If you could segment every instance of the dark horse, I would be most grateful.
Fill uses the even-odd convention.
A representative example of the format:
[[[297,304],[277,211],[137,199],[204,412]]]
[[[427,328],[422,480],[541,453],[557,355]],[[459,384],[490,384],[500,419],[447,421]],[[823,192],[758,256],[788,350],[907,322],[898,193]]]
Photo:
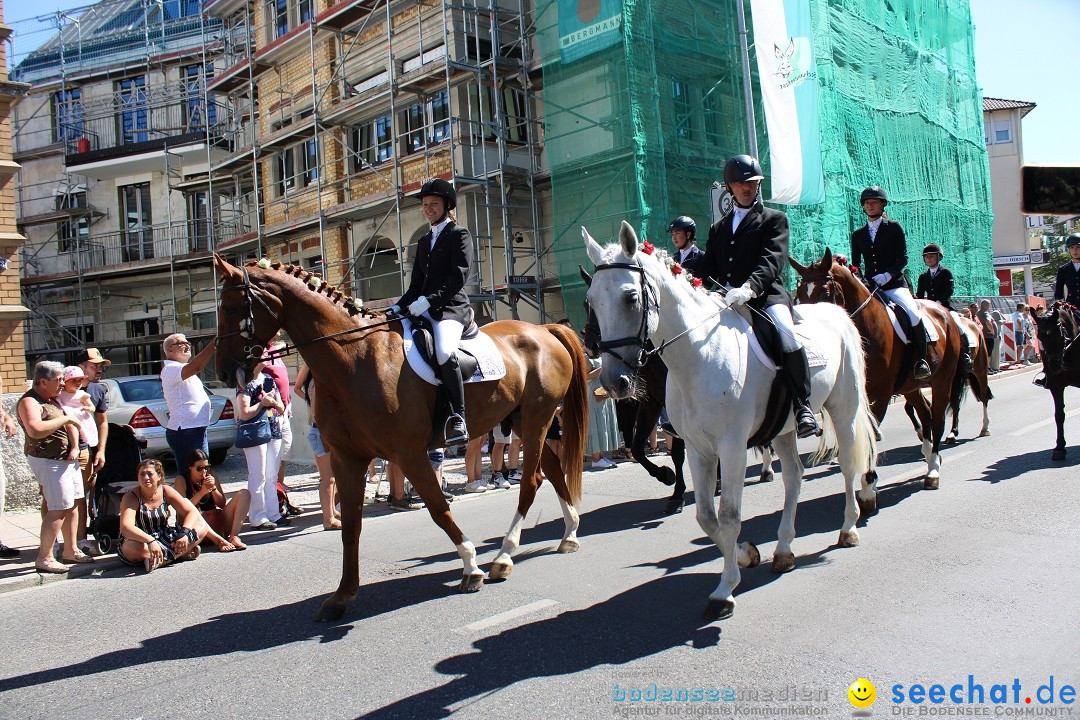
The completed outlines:
[[[683,472],[685,457],[685,442],[675,434],[670,448],[674,469],[653,463],[648,457],[645,449],[648,439],[660,418],[665,403],[668,369],[658,354],[650,354],[636,376],[634,399],[638,402],[631,451],[634,458],[652,477],[665,485],[674,486],[673,493],[664,506],[664,514],[679,514],[684,507],[685,484]],[[584,344],[595,358],[600,356],[600,331],[595,314],[586,301],[587,320],[584,330]],[[591,284],[591,275],[579,265],[579,271],[587,286]]]
[[[464,565],[461,592],[480,590],[486,576],[477,564],[475,547],[456,524],[427,457],[436,406],[436,388],[420,378],[404,360],[402,322],[363,309],[358,302],[298,267],[277,264],[236,268],[215,255],[215,267],[223,283],[218,318],[217,358],[220,368],[246,382],[269,340],[283,327],[309,367],[319,386],[317,422],[331,454],[331,462],[341,496],[343,569],[338,588],[321,606],[316,619],[338,619],[359,587],[359,541],[365,485],[364,470],[373,458],[382,457],[399,465],[425,503],[433,520],[448,535]],[[544,475],[549,478],[562,504],[566,530],[558,552],[572,552],[580,548],[577,535],[582,466],[587,426],[587,370],[582,347],[573,331],[558,325],[537,325],[516,321],[499,321],[482,328],[502,354],[507,374],[499,380],[466,384],[466,412],[473,437],[484,434],[508,416],[525,449],[517,510],[488,576],[492,579],[505,578],[513,568],[512,554],[519,545],[522,525]],[[563,403],[561,458],[543,441],[559,403]]]
[[[1035,318],[1035,327],[1045,374],[1045,388],[1050,391],[1054,404],[1054,417],[1057,428],[1056,444],[1052,454],[1052,461],[1062,461],[1066,460],[1066,446],[1064,432],[1065,411],[1064,391],[1067,386],[1080,387],[1080,344],[1077,340],[1080,335],[1080,328],[1074,308],[1058,301],[1043,316]]]
[[[932,373],[928,381],[914,381],[911,371],[912,360],[893,328],[884,303],[845,265],[835,261],[828,248],[821,260],[805,267],[792,258],[788,260],[801,277],[796,293],[798,302],[832,302],[845,308],[864,339],[867,356],[866,388],[874,417],[879,422],[883,419],[893,394],[902,395],[914,406],[924,428],[931,428],[930,437],[923,437],[923,453],[928,465],[923,488],[937,489],[940,476],[940,451],[944,434],[946,413],[956,392],[955,386],[966,381],[957,369],[961,348],[960,330],[945,308],[935,302],[919,301],[921,310],[937,330],[938,340],[928,344],[928,360]],[[932,405],[928,404],[921,390],[928,384],[932,390]],[[860,498],[860,506],[865,515],[875,508],[864,506]],[[867,480],[876,484],[876,476]]]

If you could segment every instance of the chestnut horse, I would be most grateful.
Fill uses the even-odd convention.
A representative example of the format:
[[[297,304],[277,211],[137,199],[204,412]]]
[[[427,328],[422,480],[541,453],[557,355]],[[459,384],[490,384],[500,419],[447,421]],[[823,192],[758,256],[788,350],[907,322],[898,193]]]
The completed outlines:
[[[1052,453],[1052,461],[1066,460],[1066,447],[1064,431],[1065,412],[1064,391],[1067,386],[1080,387],[1080,325],[1072,308],[1058,300],[1043,316],[1033,318],[1045,375],[1045,387],[1052,394],[1057,432],[1055,448]]]
[[[948,310],[936,302],[918,301],[925,316],[936,328],[939,340],[927,343],[931,376],[928,381],[915,381],[912,375],[910,358],[905,358],[906,345],[897,337],[883,302],[845,265],[835,261],[827,248],[822,259],[805,267],[789,256],[789,262],[801,277],[796,292],[796,302],[832,302],[845,308],[865,341],[867,356],[866,390],[874,417],[879,423],[884,417],[893,395],[903,395],[914,407],[923,428],[930,428],[930,437],[923,436],[923,451],[928,467],[924,480],[924,489],[937,489],[940,477],[940,451],[944,435],[946,414],[956,391],[954,386],[965,381],[957,369],[961,348],[960,330],[950,319]],[[932,404],[928,404],[921,390],[928,385],[932,391]],[[876,507],[862,506],[863,513],[872,512]],[[876,484],[876,475],[866,481]]]
[[[338,589],[321,605],[317,620],[338,619],[359,587],[358,557],[365,486],[364,470],[376,456],[398,464],[426,505],[434,522],[448,535],[465,567],[459,590],[472,593],[481,589],[486,575],[477,565],[475,547],[456,524],[426,454],[432,439],[437,389],[423,380],[404,361],[402,322],[362,309],[361,304],[298,267],[283,265],[234,267],[215,254],[215,267],[222,281],[217,344],[219,368],[245,382],[279,327],[285,330],[319,384],[317,421],[325,443],[331,450],[331,462],[341,496],[343,569]],[[587,424],[587,369],[581,344],[572,331],[559,325],[538,325],[517,321],[499,321],[481,328],[501,352],[507,371],[502,379],[465,384],[466,413],[472,437],[482,435],[508,416],[525,450],[517,510],[488,576],[491,580],[509,576],[524,520],[541,482],[540,468],[553,485],[562,505],[565,529],[559,552],[576,552],[581,479]],[[558,404],[563,403],[561,458],[544,441]]]

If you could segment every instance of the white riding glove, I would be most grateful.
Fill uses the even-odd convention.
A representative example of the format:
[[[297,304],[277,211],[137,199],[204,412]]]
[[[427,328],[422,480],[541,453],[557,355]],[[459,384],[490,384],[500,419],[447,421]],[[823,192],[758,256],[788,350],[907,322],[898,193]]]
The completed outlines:
[[[873,283],[878,286],[883,286],[888,283],[891,279],[891,275],[888,273],[882,273],[872,276]]]
[[[418,317],[428,310],[431,306],[429,300],[424,296],[422,296],[408,306],[408,313],[414,317]]]
[[[728,290],[724,298],[730,306],[734,306],[744,304],[755,297],[753,290],[746,283],[740,287]]]
[[[388,317],[395,316],[401,316],[401,310],[400,306],[395,304],[386,310],[386,314]]]

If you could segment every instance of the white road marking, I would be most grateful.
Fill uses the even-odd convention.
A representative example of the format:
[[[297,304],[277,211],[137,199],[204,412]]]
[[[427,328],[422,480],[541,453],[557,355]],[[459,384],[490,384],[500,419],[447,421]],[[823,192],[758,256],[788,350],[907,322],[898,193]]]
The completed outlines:
[[[454,629],[453,632],[464,635],[484,631],[492,627],[508,623],[524,616],[544,610],[560,604],[555,600],[543,599],[489,617]]]
[[[915,471],[910,471],[898,473],[885,477],[879,476],[878,483],[879,488],[885,484],[914,479],[926,475],[926,469]],[[963,458],[973,454],[975,450],[969,450],[960,453],[950,454],[942,454],[942,471],[946,470],[948,466]],[[920,458],[919,462],[922,463],[926,462]]]
[[[1014,436],[1028,435],[1033,430],[1048,426],[1055,424],[1056,420],[1052,417],[1045,420],[1028,425],[1007,435]],[[1067,418],[1080,413],[1080,408],[1065,412]]]

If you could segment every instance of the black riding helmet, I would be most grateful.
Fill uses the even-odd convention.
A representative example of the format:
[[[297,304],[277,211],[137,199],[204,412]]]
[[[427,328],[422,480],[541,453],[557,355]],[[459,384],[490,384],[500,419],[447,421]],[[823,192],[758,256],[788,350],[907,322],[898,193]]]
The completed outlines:
[[[923,249],[922,253],[924,256],[928,254],[937,254],[943,258],[943,253],[941,248],[938,244],[934,243],[930,243]]]
[[[1069,235],[1066,239],[1066,247],[1070,247],[1074,245],[1080,245],[1080,233],[1074,233]]]
[[[874,199],[882,200],[883,206],[888,204],[888,200],[885,190],[879,186],[875,185],[866,188],[862,191],[860,199],[860,205],[864,204],[867,200]]]
[[[669,233],[679,230],[687,231],[689,239],[693,239],[696,233],[696,224],[694,220],[688,216],[683,215],[676,218],[669,224],[667,231]]]
[[[737,155],[730,158],[725,165],[724,170],[724,183],[744,182],[764,179],[763,171],[758,161],[750,155]]]
[[[453,185],[445,179],[439,178],[434,178],[425,182],[422,186],[416,197],[421,200],[427,196],[435,196],[443,198],[446,204],[446,211],[453,210],[456,206],[456,191]]]

